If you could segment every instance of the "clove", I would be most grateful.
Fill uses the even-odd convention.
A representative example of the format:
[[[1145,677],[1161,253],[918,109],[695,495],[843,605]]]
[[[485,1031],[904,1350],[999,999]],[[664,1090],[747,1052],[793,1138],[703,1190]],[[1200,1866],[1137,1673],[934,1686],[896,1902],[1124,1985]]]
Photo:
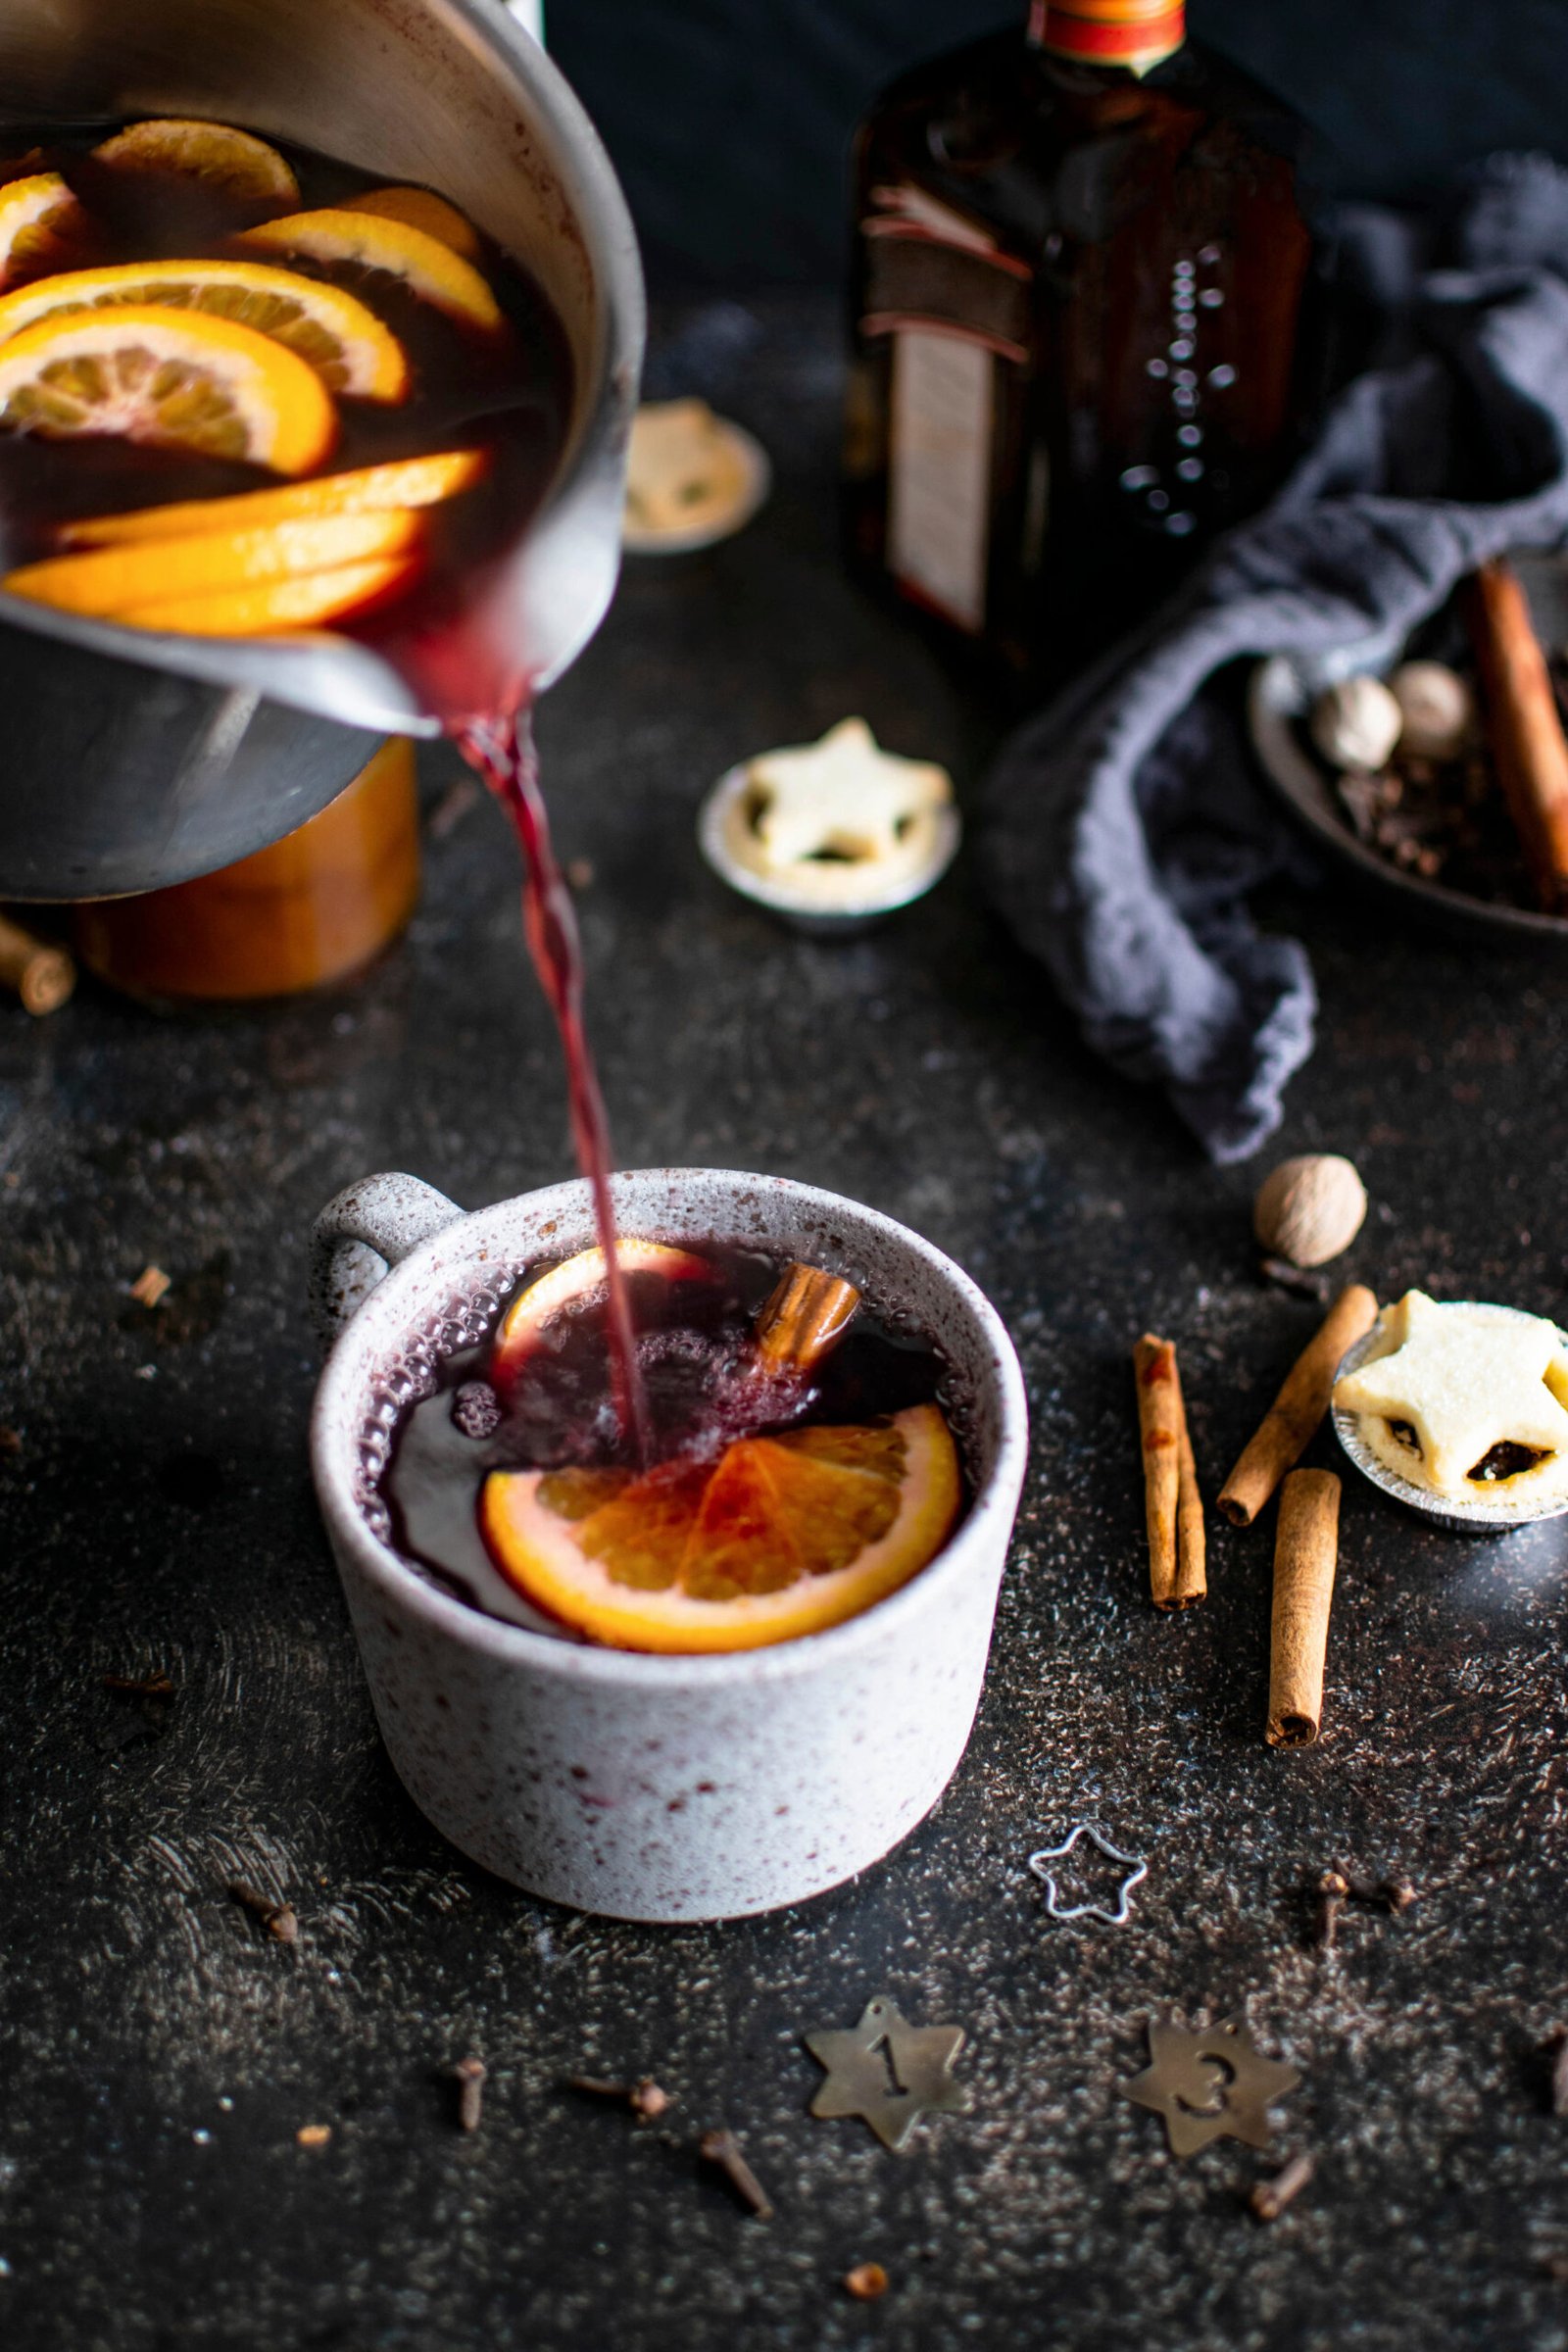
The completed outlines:
[[[631,2085],[611,2080],[582,2076],[565,2078],[564,2087],[590,2096],[601,2097],[627,2103],[640,2120],[652,2121],[662,2115],[671,2103],[670,2096],[654,2080],[646,2078]]]
[[[1408,1880],[1392,1878],[1382,1881],[1377,1891],[1393,1913],[1399,1913],[1410,1907],[1417,1899],[1417,1890]]]
[[[297,1915],[291,1903],[276,1902],[246,1882],[235,1880],[227,1884],[226,1890],[230,1897],[252,1913],[270,1936],[279,1942],[290,1945],[297,1943],[299,1933]]]
[[[746,2161],[736,2135],[730,2131],[721,2129],[706,2132],[699,2144],[699,2154],[707,2162],[721,2170],[741,2199],[758,2219],[772,2219],[773,2209],[766,2194]]]
[[[1327,1869],[1320,1875],[1317,1885],[1319,1903],[1317,1941],[1323,1950],[1332,1950],[1335,1946],[1340,1916],[1350,1893],[1348,1882],[1337,1869]]]
[[[1262,2222],[1272,2222],[1282,2213],[1313,2177],[1315,2168],[1313,2157],[1303,2152],[1290,2159],[1280,2172],[1270,2179],[1257,2181],[1250,2190],[1250,2202],[1252,2212]]]
[[[1258,1273],[1262,1279],[1292,1294],[1321,1304],[1327,1304],[1332,1293],[1332,1278],[1297,1266],[1279,1256],[1263,1255],[1258,1259]]]
[[[481,2122],[483,2086],[487,2077],[487,2070],[482,2060],[476,2056],[469,2056],[456,2065],[452,2071],[459,2086],[458,2103],[458,2124],[464,2132],[474,2132]]]
[[[168,1672],[158,1671],[144,1677],[134,1677],[108,1673],[100,1678],[104,1689],[119,1694],[162,1701],[172,1700],[174,1694],[174,1686]]]

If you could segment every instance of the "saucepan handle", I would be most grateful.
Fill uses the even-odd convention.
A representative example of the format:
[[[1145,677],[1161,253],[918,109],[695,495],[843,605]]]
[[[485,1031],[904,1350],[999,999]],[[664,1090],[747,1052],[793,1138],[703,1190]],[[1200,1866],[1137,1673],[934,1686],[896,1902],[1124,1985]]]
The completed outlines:
[[[329,1348],[368,1296],[388,1270],[433,1235],[460,1219],[466,1212],[434,1188],[404,1173],[386,1172],[352,1184],[333,1198],[314,1223],[310,1247],[310,1304],[323,1349]]]

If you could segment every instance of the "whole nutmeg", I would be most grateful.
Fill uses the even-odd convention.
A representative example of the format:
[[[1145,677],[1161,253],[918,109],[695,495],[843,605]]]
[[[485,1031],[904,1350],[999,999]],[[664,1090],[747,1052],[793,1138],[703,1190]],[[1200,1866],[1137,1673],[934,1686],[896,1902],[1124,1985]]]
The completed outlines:
[[[1323,691],[1312,709],[1310,728],[1315,746],[1332,764],[1342,769],[1378,770],[1384,766],[1399,739],[1402,721],[1399,706],[1387,685],[1369,674],[1345,679]]]
[[[1339,1255],[1358,1234],[1366,1213],[1368,1196],[1351,1161],[1337,1154],[1307,1154],[1287,1159],[1272,1171],[1258,1190],[1253,1210],[1254,1234],[1266,1251],[1301,1268],[1316,1267]]]
[[[1431,661],[1414,661],[1402,663],[1388,681],[1402,714],[1401,750],[1417,758],[1443,760],[1458,758],[1472,736],[1475,713],[1474,698],[1465,679],[1446,664]]]

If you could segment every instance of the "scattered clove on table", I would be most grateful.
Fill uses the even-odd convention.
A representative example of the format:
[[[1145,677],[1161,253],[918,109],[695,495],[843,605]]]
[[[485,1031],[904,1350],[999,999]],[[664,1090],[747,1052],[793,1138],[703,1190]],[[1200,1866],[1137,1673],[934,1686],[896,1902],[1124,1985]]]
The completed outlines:
[[[299,1929],[297,1915],[291,1903],[275,1901],[247,1882],[235,1880],[228,1883],[226,1890],[230,1897],[254,1915],[266,1931],[277,1941],[289,1945],[298,1942]]]
[[[137,1677],[107,1673],[100,1678],[102,1688],[121,1695],[139,1697],[156,1701],[170,1701],[174,1695],[174,1685],[168,1672],[156,1671],[145,1676]]]
[[[736,2135],[726,2128],[705,2132],[699,2144],[699,2153],[703,2160],[722,2171],[740,2198],[758,2219],[771,2219],[774,2208],[746,2160]]]
[[[1290,2159],[1278,2174],[1253,2185],[1249,2200],[1252,2212],[1261,2222],[1273,2222],[1312,2180],[1315,2169],[1313,2157],[1303,2152]]]
[[[487,2070],[483,2061],[474,2054],[457,2063],[453,2071],[459,2086],[458,2107],[458,2124],[464,2132],[473,2132],[479,2127],[482,2114],[483,2086],[487,2078]]]
[[[1328,1869],[1321,1874],[1317,1882],[1318,1911],[1316,1940],[1322,1949],[1331,1950],[1335,1947],[1340,1917],[1349,1896],[1350,1888],[1346,1877],[1336,1869]]]
[[[645,2078],[632,2084],[589,2076],[572,2076],[564,2079],[563,2087],[589,2096],[623,2102],[628,2105],[639,2120],[654,2121],[663,2114],[671,2104],[670,2096],[652,2078]]]

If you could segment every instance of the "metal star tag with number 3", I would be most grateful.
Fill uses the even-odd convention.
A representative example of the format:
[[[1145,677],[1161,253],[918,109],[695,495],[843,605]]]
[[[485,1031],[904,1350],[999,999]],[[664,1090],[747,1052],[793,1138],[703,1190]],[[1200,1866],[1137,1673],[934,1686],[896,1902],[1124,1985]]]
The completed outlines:
[[[1300,2083],[1298,2069],[1265,2058],[1258,2051],[1244,2021],[1234,2017],[1194,2033],[1166,2019],[1150,2019],[1148,2031],[1152,2064],[1141,2074],[1118,2083],[1123,2095],[1164,2117],[1172,2153],[1183,2158],[1227,2134],[1259,2148],[1266,2146],[1274,2131],[1265,2110]]]
[[[806,2046],[829,2073],[812,2099],[810,2113],[819,2118],[862,2117],[889,2150],[902,2150],[923,2112],[966,2113],[971,2105],[967,2090],[953,2079],[951,2069],[964,2041],[963,2030],[953,2026],[910,2027],[888,1995],[870,1998],[858,2025],[849,2031],[819,2030],[804,2035]]]

